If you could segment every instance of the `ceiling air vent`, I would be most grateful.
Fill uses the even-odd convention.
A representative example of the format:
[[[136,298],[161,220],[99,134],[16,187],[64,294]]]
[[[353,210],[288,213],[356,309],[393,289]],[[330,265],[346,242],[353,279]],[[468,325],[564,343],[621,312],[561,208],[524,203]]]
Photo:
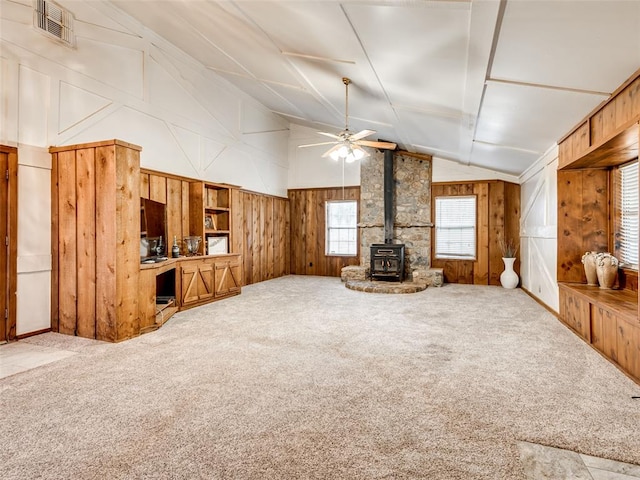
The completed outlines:
[[[74,46],[73,23],[73,16],[71,13],[52,1],[46,0],[34,0],[35,7],[34,16],[34,26],[42,32],[70,46]]]

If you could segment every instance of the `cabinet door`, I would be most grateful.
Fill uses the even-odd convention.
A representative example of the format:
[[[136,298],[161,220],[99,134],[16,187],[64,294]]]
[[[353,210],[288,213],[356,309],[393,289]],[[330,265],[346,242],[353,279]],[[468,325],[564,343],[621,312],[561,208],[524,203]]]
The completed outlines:
[[[240,290],[240,262],[235,258],[234,260],[218,260],[215,265],[215,297],[221,297],[233,294]]]
[[[616,362],[628,373],[636,379],[640,379],[640,328],[621,318],[617,318],[617,355]]]
[[[198,295],[198,299],[201,300],[207,299],[213,297],[214,293],[214,284],[213,263],[206,262],[199,265],[198,270],[197,287]]]
[[[181,269],[181,278],[182,282],[181,297],[181,304],[184,305],[198,301],[198,264],[194,262],[185,263]]]
[[[608,358],[616,359],[616,338],[617,318],[613,313],[601,307],[595,305],[591,305],[591,343],[596,349],[605,354]]]
[[[562,321],[578,333],[586,341],[590,342],[591,327],[590,316],[590,303],[584,299],[565,290],[560,290],[560,312]]]

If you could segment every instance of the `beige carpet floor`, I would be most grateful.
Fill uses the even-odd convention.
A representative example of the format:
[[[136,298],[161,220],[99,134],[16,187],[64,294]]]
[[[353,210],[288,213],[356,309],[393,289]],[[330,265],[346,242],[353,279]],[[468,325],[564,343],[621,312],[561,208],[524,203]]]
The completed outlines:
[[[0,477],[10,479],[507,479],[524,479],[518,451],[518,441],[538,443],[640,465],[640,400],[631,399],[640,389],[520,290],[450,284],[409,295],[370,294],[349,290],[336,278],[290,276],[243,288],[243,295],[177,314],[158,331],[118,344],[83,341],[51,333],[23,340],[77,351],[76,355],[0,380],[1,421],[0,426]]]

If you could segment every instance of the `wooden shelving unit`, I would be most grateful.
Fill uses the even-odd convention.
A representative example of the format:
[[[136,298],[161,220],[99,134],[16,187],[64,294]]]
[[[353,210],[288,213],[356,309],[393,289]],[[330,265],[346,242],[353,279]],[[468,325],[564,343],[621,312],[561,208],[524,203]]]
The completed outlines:
[[[231,244],[231,187],[227,185],[204,182],[191,182],[189,193],[191,211],[190,222],[190,228],[192,235],[198,235],[203,239],[198,253],[205,254],[212,254],[229,253]],[[218,239],[216,251],[208,252],[208,238]]]

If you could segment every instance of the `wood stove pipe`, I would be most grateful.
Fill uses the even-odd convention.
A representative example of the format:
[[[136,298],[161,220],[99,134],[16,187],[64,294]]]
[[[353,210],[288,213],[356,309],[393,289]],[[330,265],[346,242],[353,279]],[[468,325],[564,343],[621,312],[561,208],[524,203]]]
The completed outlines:
[[[394,189],[393,170],[393,150],[385,150],[384,153],[384,243],[389,244],[393,243],[393,232],[394,228],[393,213],[393,193]]]

